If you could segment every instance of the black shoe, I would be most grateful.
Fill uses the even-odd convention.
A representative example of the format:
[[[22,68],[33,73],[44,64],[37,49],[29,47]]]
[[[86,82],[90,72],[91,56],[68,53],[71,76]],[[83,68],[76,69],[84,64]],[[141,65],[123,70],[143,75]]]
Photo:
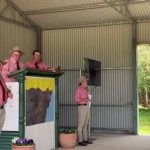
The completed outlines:
[[[88,145],[84,142],[78,142],[78,145],[82,146],[86,146]]]
[[[83,141],[84,143],[89,144],[94,144],[92,143],[94,142],[90,141],[86,140],[88,141]]]

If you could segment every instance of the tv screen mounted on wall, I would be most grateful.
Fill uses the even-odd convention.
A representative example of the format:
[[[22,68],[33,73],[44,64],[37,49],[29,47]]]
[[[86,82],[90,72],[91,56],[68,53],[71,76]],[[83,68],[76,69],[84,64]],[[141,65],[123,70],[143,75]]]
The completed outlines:
[[[88,77],[89,81],[88,82],[89,85],[100,86],[101,84],[101,62],[99,61],[88,58],[84,58],[84,62],[85,61],[83,74]]]

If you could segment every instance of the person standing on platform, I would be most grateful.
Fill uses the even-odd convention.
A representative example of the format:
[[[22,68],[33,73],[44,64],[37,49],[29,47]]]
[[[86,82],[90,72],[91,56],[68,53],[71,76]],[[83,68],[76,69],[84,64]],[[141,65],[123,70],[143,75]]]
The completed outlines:
[[[20,59],[23,54],[23,52],[18,48],[20,47],[14,47],[12,51],[11,49],[10,55],[11,55],[9,59],[5,61],[8,62],[4,65],[3,66],[2,71],[2,75],[5,81],[8,82],[15,82],[16,80],[16,78],[10,77],[9,76],[10,73],[14,72],[23,68],[24,66],[22,62],[21,63]]]
[[[2,68],[2,67],[4,63],[3,61],[0,61],[0,133],[1,135],[1,131],[3,127],[5,119],[6,113],[4,106],[7,102],[7,101],[8,96],[9,98],[13,98],[13,96],[11,92],[7,87],[5,82],[1,74]]]
[[[25,67],[28,68],[34,69],[49,70],[53,72],[56,72],[57,70],[57,68],[53,68],[52,66],[52,68],[48,67],[45,63],[41,61],[41,51],[39,50],[34,50],[32,54],[33,55],[32,60],[31,60],[25,64]]]
[[[90,100],[88,94],[88,81],[86,77],[85,76],[81,76],[79,79],[79,85],[77,89],[76,90],[75,95],[75,99],[78,106],[78,125],[77,129],[78,133],[78,144],[82,146],[87,146],[87,144],[91,144],[94,142],[89,141],[88,138],[88,127],[89,119],[90,109],[88,104]]]

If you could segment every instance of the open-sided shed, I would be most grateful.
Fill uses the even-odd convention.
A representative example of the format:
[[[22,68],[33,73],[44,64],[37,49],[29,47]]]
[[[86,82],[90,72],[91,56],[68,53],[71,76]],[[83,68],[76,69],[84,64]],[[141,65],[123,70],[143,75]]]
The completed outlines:
[[[27,54],[23,57],[23,61],[29,60],[32,50],[36,48],[42,49],[43,55],[43,60],[50,66],[60,66],[65,73],[60,79],[59,114],[60,126],[67,127],[77,126],[77,120],[76,105],[74,101],[74,92],[77,85],[77,81],[80,74],[80,70],[84,65],[84,58],[91,58],[102,62],[101,79],[101,86],[92,86],[91,89],[92,96],[91,119],[91,131],[100,132],[128,133],[138,134],[138,112],[137,107],[138,103],[137,98],[136,48],[139,43],[150,43],[150,0],[66,0],[0,0],[0,58],[3,59],[7,57],[10,49],[16,45],[18,45]]]

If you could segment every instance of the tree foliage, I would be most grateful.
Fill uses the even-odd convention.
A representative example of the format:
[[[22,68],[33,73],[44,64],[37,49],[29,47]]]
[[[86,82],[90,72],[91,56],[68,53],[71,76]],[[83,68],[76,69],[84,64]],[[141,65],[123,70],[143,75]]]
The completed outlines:
[[[150,92],[150,45],[142,45],[138,47],[137,56],[138,56],[138,91],[139,93],[144,92],[145,94],[146,100],[148,103],[148,95]]]

